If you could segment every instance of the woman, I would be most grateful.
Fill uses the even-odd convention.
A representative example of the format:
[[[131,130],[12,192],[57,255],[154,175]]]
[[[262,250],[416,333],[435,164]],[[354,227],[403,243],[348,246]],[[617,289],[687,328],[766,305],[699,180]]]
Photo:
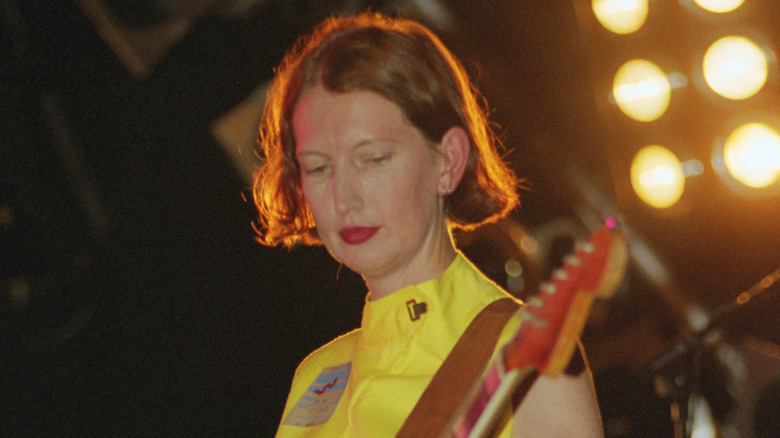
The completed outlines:
[[[452,227],[471,228],[504,216],[518,205],[517,179],[500,158],[484,112],[462,67],[434,34],[416,22],[367,13],[354,17],[328,19],[295,45],[282,62],[268,94],[260,129],[260,142],[264,158],[255,178],[254,195],[260,214],[259,240],[266,245],[323,244],[332,256],[362,276],[370,292],[360,328],[329,343],[306,358],[296,372],[277,436],[395,436],[446,356],[471,321],[488,305],[508,295],[484,277],[456,250],[450,232]],[[497,436],[600,436],[601,426],[589,371],[582,370],[576,376],[539,377],[517,409],[499,423]],[[509,322],[499,341],[507,341],[520,322]]]

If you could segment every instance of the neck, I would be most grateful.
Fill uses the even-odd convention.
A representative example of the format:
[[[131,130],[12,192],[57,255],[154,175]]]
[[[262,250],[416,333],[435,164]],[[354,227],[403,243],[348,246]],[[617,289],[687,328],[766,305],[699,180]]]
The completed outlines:
[[[418,253],[413,260],[404,261],[392,272],[381,275],[369,277],[365,275],[363,277],[372,300],[376,300],[389,295],[406,286],[422,283],[428,280],[440,277],[452,263],[457,254],[454,244],[449,232],[446,232],[446,238],[441,238],[437,244],[431,246],[431,250]]]

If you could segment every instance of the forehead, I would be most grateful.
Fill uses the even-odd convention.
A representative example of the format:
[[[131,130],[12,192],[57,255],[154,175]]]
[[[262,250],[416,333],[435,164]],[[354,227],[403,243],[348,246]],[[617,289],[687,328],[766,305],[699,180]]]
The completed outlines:
[[[375,92],[363,90],[340,93],[328,91],[321,86],[315,86],[304,93],[295,106],[292,117],[292,124],[297,150],[338,145],[345,146],[359,142],[378,138],[389,139],[400,139],[416,129],[407,121],[398,105]]]

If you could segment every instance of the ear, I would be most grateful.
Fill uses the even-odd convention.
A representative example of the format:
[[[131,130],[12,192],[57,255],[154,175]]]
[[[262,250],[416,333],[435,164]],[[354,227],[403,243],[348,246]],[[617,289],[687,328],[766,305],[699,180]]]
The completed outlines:
[[[443,156],[443,166],[439,178],[439,182],[438,191],[440,195],[447,195],[453,192],[457,187],[463,175],[469,155],[471,146],[467,132],[461,127],[456,126],[449,129],[443,136],[440,146],[440,150]]]

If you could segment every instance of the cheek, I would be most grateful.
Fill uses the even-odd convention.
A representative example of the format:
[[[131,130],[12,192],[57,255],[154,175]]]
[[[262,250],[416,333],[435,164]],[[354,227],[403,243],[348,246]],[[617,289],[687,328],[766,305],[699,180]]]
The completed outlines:
[[[301,192],[305,203],[309,211],[315,220],[315,224],[322,221],[322,212],[323,196],[317,194],[316,185],[309,183],[307,183],[302,180],[301,185]]]
[[[412,216],[420,221],[421,216],[428,216],[437,206],[437,179],[426,169],[415,172],[409,172],[403,177],[396,178],[381,185],[381,203],[387,212],[408,220]]]

